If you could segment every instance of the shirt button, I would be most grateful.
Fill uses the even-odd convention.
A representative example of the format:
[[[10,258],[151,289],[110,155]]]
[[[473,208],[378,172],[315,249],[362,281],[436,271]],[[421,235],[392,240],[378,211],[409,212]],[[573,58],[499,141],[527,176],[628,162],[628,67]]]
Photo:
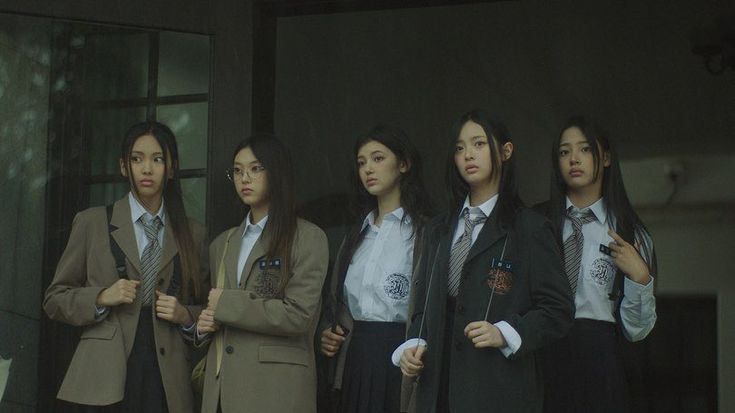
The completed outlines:
[[[162,346],[159,350],[159,351],[162,356],[165,355],[165,348],[163,347]]]
[[[226,353],[228,354],[232,354],[234,352],[234,348],[232,346],[228,345],[225,349]]]

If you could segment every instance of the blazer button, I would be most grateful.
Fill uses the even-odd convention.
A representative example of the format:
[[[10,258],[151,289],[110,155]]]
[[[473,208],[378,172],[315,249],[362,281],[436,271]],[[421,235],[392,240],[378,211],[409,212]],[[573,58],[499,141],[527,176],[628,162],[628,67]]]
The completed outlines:
[[[160,287],[162,285],[164,281],[163,279],[159,279],[157,283]]]
[[[163,347],[162,346],[159,350],[159,351],[162,356],[165,355],[165,348]]]
[[[465,313],[465,308],[462,304],[458,304],[457,307],[457,312],[461,315]]]
[[[232,346],[228,345],[225,349],[226,353],[228,354],[232,354],[234,352],[234,348]]]

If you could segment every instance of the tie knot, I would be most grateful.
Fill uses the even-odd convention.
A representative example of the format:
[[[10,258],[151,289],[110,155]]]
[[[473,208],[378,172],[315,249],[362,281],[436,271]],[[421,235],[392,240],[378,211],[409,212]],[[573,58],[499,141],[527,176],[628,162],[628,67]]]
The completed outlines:
[[[474,228],[475,226],[480,224],[484,222],[487,218],[485,215],[481,214],[473,219],[470,214],[469,208],[465,208],[463,212],[464,217],[465,221],[465,228],[470,230]]]
[[[582,210],[577,210],[570,208],[567,215],[571,221],[576,224],[582,225],[596,220],[596,216],[591,210],[587,208]]]
[[[150,240],[157,240],[159,232],[163,225],[161,220],[159,216],[155,216],[154,218],[147,222],[142,215],[139,221],[143,224],[146,236]]]

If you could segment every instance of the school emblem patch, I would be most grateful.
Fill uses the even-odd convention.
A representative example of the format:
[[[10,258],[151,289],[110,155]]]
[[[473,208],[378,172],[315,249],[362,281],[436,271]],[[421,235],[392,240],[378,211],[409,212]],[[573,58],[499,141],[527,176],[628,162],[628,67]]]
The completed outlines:
[[[488,286],[492,291],[494,286],[495,294],[503,295],[508,293],[512,289],[513,281],[513,273],[509,271],[497,268],[492,268],[489,273],[486,282]]]
[[[387,276],[384,282],[384,291],[386,295],[392,299],[397,300],[401,300],[407,297],[409,292],[409,280],[407,276],[403,274],[399,273],[394,273]]]
[[[257,282],[254,288],[255,292],[259,295],[263,297],[275,297],[278,289],[279,281],[279,277],[274,273],[267,270],[263,270],[257,274]]]
[[[614,276],[616,270],[614,264],[603,256],[594,260],[590,268],[589,276],[592,281],[599,286],[604,287],[610,283]]]

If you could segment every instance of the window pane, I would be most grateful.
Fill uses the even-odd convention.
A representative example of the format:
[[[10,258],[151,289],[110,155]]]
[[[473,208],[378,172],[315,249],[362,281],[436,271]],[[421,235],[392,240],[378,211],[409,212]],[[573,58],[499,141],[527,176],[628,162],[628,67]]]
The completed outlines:
[[[175,134],[177,139],[181,169],[198,169],[207,167],[208,107],[208,102],[186,104],[158,106],[158,120],[170,127]]]
[[[167,32],[160,34],[159,53],[158,95],[163,96],[208,93],[209,87],[210,39],[205,35]]]
[[[145,108],[141,108],[111,109],[98,109],[89,111],[89,116],[85,130],[89,147],[90,167],[91,175],[119,174],[120,145],[127,129],[134,124],[145,120],[146,112]]]
[[[99,100],[130,98],[142,98],[147,96],[148,85],[149,35],[145,33],[133,33],[111,29],[105,33],[96,33],[88,35],[84,46],[87,50],[86,56],[85,91],[86,99]]]
[[[117,182],[111,183],[94,184],[90,186],[90,193],[89,206],[102,206],[112,204],[124,196],[129,190],[129,184],[126,182]]]
[[[187,215],[203,224],[206,224],[205,212],[207,183],[205,177],[199,177],[195,178],[181,179],[182,195]]]

